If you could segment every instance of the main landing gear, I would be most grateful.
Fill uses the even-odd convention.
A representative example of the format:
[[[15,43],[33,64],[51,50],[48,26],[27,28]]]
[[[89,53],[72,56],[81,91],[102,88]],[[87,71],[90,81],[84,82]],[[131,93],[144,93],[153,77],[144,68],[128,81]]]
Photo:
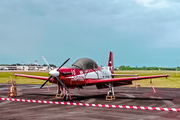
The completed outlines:
[[[64,87],[59,84],[58,85],[58,92],[55,97],[57,98],[61,98],[65,100],[63,101],[71,101],[72,100],[71,97],[69,90],[67,87]]]
[[[114,90],[113,85],[112,83],[109,83],[109,90],[106,97],[106,100],[111,100],[116,99],[114,94]]]

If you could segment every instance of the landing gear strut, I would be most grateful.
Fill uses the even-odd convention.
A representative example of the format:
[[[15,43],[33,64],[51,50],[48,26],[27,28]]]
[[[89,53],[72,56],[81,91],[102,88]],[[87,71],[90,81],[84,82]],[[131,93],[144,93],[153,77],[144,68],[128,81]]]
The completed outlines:
[[[109,83],[109,90],[106,97],[106,100],[111,100],[115,99],[114,91],[113,84],[111,83]]]
[[[70,93],[68,88],[64,86],[64,87],[59,84],[58,85],[58,94],[56,94],[56,98],[63,98],[65,102],[66,101],[72,100],[71,97]]]
[[[65,92],[64,101],[71,101],[72,99],[68,88],[67,90],[65,87]]]
[[[58,93],[56,94],[56,98],[64,98],[63,90],[62,86],[58,83],[58,87],[57,85],[58,89],[57,91]]]

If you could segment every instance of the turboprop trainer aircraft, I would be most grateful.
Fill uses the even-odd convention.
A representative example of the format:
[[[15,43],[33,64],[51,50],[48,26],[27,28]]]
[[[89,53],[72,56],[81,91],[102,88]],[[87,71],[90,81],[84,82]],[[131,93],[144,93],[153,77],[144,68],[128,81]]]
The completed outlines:
[[[167,78],[170,75],[163,75],[147,76],[143,76],[139,77],[135,75],[135,77],[114,78],[114,76],[123,76],[121,75],[114,74],[113,56],[113,52],[110,52],[108,64],[108,67],[102,67],[98,66],[96,62],[91,59],[87,58],[82,58],[73,63],[71,67],[61,67],[68,62],[70,58],[65,61],[59,68],[52,69],[49,73],[50,77],[35,76],[29,75],[19,74],[15,74],[13,75],[18,76],[32,78],[37,79],[46,80],[44,84],[39,88],[41,88],[48,82],[52,83],[56,83],[58,86],[58,94],[55,95],[58,97],[64,97],[64,100],[71,100],[71,96],[69,92],[69,89],[79,88],[83,88],[84,86],[88,86],[95,85],[99,89],[105,88],[109,88],[109,90],[107,94],[106,99],[110,100],[115,99],[114,90],[113,86],[114,87],[125,85],[131,85],[133,80],[150,79],[154,78],[165,77]]]

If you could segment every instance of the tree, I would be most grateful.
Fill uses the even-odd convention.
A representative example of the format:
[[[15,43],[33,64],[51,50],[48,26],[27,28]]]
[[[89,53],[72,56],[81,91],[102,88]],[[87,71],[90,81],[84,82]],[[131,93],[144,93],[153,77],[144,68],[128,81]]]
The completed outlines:
[[[125,66],[123,65],[119,67],[119,70],[125,70]]]

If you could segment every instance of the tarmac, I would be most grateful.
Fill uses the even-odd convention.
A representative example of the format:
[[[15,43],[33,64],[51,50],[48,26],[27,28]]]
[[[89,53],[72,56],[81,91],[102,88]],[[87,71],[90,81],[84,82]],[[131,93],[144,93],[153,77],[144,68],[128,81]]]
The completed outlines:
[[[115,120],[124,120],[122,119],[129,120],[152,120],[156,119],[171,120],[176,120],[180,119],[180,112],[164,111],[145,110],[131,109],[111,108],[91,107],[80,106],[62,105],[51,104],[33,103],[22,102],[10,101],[4,101],[0,100],[0,120],[30,120],[34,119],[57,120],[108,120],[112,119]],[[157,93],[154,93],[152,87],[146,88],[140,87],[137,89],[134,87],[115,87],[115,92],[116,100],[105,100],[108,89],[98,89],[94,86],[89,86],[79,90],[77,89],[71,89],[70,92],[72,96],[73,101],[71,102],[82,103],[105,104],[112,105],[116,105],[139,106],[157,107],[170,108],[180,108],[180,89],[166,88],[155,88]],[[18,95],[18,99],[42,100],[49,101],[63,101],[63,99],[54,98],[57,91],[57,85],[49,85],[49,92],[46,86],[41,89],[38,88],[42,85],[37,85],[17,84]],[[0,97],[5,99],[8,95],[8,84],[0,84]]]

